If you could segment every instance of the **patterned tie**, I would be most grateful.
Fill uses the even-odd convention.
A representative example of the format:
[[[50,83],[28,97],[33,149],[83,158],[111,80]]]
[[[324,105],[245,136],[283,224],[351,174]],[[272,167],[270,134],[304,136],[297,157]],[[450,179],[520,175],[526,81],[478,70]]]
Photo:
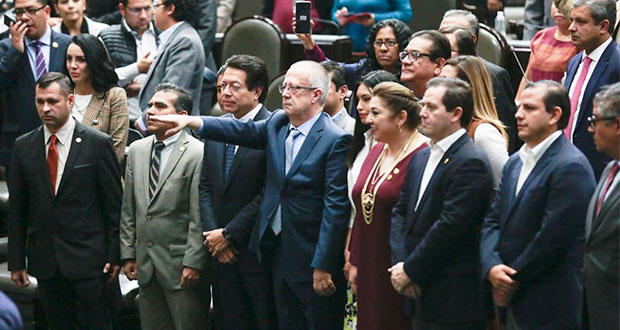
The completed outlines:
[[[57,173],[59,154],[56,145],[57,141],[57,137],[55,135],[51,135],[49,139],[49,146],[46,161],[48,169],[48,173],[51,185],[52,194],[55,195],[56,191],[56,187]]]
[[[582,88],[586,78],[592,59],[586,56],[583,61],[582,71],[577,81],[574,89],[570,99],[571,105],[571,111],[568,124],[564,131],[565,136],[571,141],[571,133],[573,126],[574,118],[581,93]]]
[[[47,73],[47,69],[44,55],[43,54],[41,47],[42,43],[40,41],[36,41],[32,43],[34,45],[35,49],[35,57],[36,79],[34,80],[37,80],[43,75]]]
[[[293,156],[294,148],[294,142],[297,137],[301,132],[296,128],[291,128],[289,135],[285,142],[285,174],[287,174],[294,160],[294,154]],[[271,228],[276,236],[281,232],[281,206],[279,205],[274,216],[273,220],[271,224]]]
[[[150,177],[149,184],[149,195],[150,199],[152,199],[156,190],[159,178],[159,174],[161,157],[161,151],[165,146],[163,142],[157,142],[154,146],[151,161]]]
[[[615,162],[609,172],[606,179],[603,190],[602,191],[597,202],[595,215],[598,216],[599,213],[604,203],[605,199],[605,197],[614,180],[615,176],[620,168],[620,167],[617,162]]]
[[[232,164],[234,160],[235,154],[236,145],[232,144],[228,144],[226,145],[225,154],[224,175],[224,179],[225,181],[228,177],[230,170]]]

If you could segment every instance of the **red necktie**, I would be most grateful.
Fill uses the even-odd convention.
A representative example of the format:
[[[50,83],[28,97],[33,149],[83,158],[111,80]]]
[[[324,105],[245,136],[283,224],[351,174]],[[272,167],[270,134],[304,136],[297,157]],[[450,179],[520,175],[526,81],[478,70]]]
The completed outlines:
[[[49,146],[48,153],[46,161],[47,164],[49,177],[51,185],[52,194],[55,195],[56,189],[57,170],[58,166],[58,151],[56,147],[57,138],[55,135],[51,135],[49,142]]]
[[[615,162],[610,170],[608,174],[601,194],[597,202],[595,215],[598,216],[599,213],[605,200],[605,197],[614,180],[615,176],[617,173],[620,167],[617,162]]]
[[[587,76],[592,59],[586,56],[583,61],[582,71],[577,81],[574,89],[570,99],[571,105],[571,110],[568,124],[564,131],[565,136],[570,140],[574,117],[577,107],[581,93],[582,88]]]

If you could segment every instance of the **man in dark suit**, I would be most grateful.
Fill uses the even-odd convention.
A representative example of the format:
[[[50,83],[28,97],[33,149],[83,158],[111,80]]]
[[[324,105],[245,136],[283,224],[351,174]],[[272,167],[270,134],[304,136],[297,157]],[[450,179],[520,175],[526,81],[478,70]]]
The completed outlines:
[[[568,125],[564,130],[566,137],[586,155],[598,180],[609,157],[596,150],[591,134],[587,132],[589,124],[586,119],[592,114],[593,100],[594,96],[603,86],[620,81],[620,50],[611,36],[616,17],[616,5],[614,0],[577,0],[573,2],[570,18],[572,22],[569,28],[574,46],[585,49],[570,60],[566,73],[564,85],[568,92],[571,102],[570,114]]]
[[[11,278],[18,287],[29,286],[28,273],[37,278],[39,292],[48,322],[52,329],[110,329],[103,292],[106,278],[116,278],[119,270],[119,217],[121,202],[121,184],[118,164],[110,137],[75,121],[70,115],[73,99],[72,88],[67,77],[59,73],[48,73],[40,78],[36,85],[35,100],[38,113],[44,125],[18,138],[12,160],[9,186],[10,200],[8,222],[8,268],[11,272]]]
[[[519,151],[510,158],[504,168],[503,177],[492,207],[484,222],[480,251],[483,276],[492,283],[493,297],[497,305],[508,306],[506,329],[581,329],[581,318],[583,294],[581,273],[584,245],[584,225],[587,206],[584,201],[589,200],[594,190],[594,176],[585,156],[563,136],[561,130],[567,125],[570,102],[564,88],[556,82],[544,80],[526,85],[519,100],[520,106],[516,114],[519,136],[525,143]]]
[[[390,268],[392,283],[396,290],[407,297],[407,311],[412,315],[413,329],[460,329],[485,329],[485,316],[479,272],[480,266],[479,254],[480,226],[492,195],[493,181],[487,157],[471,140],[464,129],[471,119],[473,111],[473,100],[469,84],[457,78],[433,78],[428,84],[420,114],[423,133],[431,139],[431,148],[422,151],[411,160],[401,194],[392,214],[391,244],[395,265]]]
[[[515,94],[508,72],[503,68],[486,60],[481,58],[486,66],[492,79],[495,103],[499,118],[507,128],[507,132],[509,136],[509,153],[514,152],[520,144],[517,138],[517,130],[514,115],[516,107],[514,100]],[[439,28],[450,26],[457,26],[468,30],[472,36],[476,44],[478,40],[479,28],[479,22],[475,15],[468,11],[455,9],[446,12]]]
[[[591,200],[586,217],[586,250],[584,262],[584,280],[587,314],[591,329],[611,330],[617,329],[620,324],[620,269],[619,265],[620,257],[619,251],[620,241],[620,191],[618,170],[620,166],[620,82],[606,87],[595,96],[593,114],[589,119],[590,125],[589,131],[593,133],[594,140],[597,150],[605,153],[613,159],[606,167]]]
[[[206,141],[205,146],[200,188],[200,206],[203,229],[208,230],[206,243],[214,256],[218,258],[217,271],[218,280],[214,288],[215,306],[218,312],[218,328],[234,330],[257,329],[265,330],[278,328],[273,295],[271,269],[267,263],[259,264],[256,255],[248,250],[247,246],[253,228],[259,213],[259,208],[263,198],[266,160],[264,151],[213,141]],[[240,120],[251,120],[256,121],[267,119],[271,113],[262,104],[266,96],[269,82],[267,69],[263,61],[256,57],[248,55],[235,55],[227,60],[217,86],[221,108],[228,114],[224,116]]]
[[[342,271],[344,246],[348,224],[349,207],[346,185],[346,158],[351,136],[337,126],[322,110],[329,87],[329,78],[324,68],[318,62],[302,61],[293,64],[287,72],[281,89],[284,110],[275,112],[265,121],[240,121],[228,118],[171,116],[157,116],[156,120],[174,123],[173,131],[189,126],[208,139],[231,143],[266,150],[266,172],[265,191],[259,214],[259,220],[250,240],[250,248],[260,256],[273,258],[273,280],[277,312],[281,329],[342,329],[346,288]]]
[[[3,115],[0,136],[0,165],[8,169],[15,139],[19,136],[38,127],[41,123],[34,105],[34,91],[35,83],[40,76],[47,72],[66,72],[65,59],[67,47],[71,40],[69,36],[53,32],[47,24],[51,9],[47,4],[48,0],[16,0],[14,5],[17,22],[10,27],[10,38],[0,41],[0,97],[2,101]]]

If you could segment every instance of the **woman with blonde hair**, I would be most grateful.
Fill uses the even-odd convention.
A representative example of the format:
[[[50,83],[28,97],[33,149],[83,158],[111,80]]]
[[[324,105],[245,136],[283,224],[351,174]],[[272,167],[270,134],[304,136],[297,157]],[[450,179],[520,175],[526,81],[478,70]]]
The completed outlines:
[[[493,96],[493,88],[490,76],[485,65],[478,57],[472,56],[459,56],[448,60],[442,70],[441,76],[459,78],[469,83],[472,89],[474,104],[474,109],[471,121],[467,128],[467,132],[474,141],[486,154],[489,159],[494,178],[495,187],[499,186],[503,167],[508,159],[508,136],[506,132],[505,127],[499,119]]]
[[[421,107],[413,93],[407,88],[395,82],[382,82],[374,87],[370,104],[370,112],[367,116],[366,120],[376,144],[372,147],[362,166],[352,191],[356,211],[349,248],[351,269],[348,273],[348,279],[357,294],[357,330],[377,329],[411,329],[410,319],[404,312],[402,299],[392,286],[387,270],[391,265],[391,254],[389,241],[391,222],[391,212],[398,199],[409,163],[419,150],[427,149],[427,139],[416,130],[421,122],[419,115]]]

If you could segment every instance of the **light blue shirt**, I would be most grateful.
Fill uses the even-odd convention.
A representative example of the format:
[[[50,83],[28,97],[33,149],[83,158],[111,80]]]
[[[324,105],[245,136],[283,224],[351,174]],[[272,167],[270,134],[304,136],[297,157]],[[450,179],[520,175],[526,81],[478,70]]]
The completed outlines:
[[[42,43],[40,47],[45,59],[46,71],[49,72],[50,55],[51,35],[51,29],[46,24],[46,31],[40,39],[37,39]],[[27,52],[33,76],[36,82],[37,77],[36,72],[36,48],[34,44],[37,40],[32,40],[25,36],[24,36]]]
[[[291,161],[292,162],[294,161],[299,151],[311,129],[316,122],[319,118],[323,111],[319,112],[310,119],[303,123],[298,127],[294,127],[291,123],[288,128],[290,130],[294,128],[300,131],[300,133],[293,142],[293,147]]]

